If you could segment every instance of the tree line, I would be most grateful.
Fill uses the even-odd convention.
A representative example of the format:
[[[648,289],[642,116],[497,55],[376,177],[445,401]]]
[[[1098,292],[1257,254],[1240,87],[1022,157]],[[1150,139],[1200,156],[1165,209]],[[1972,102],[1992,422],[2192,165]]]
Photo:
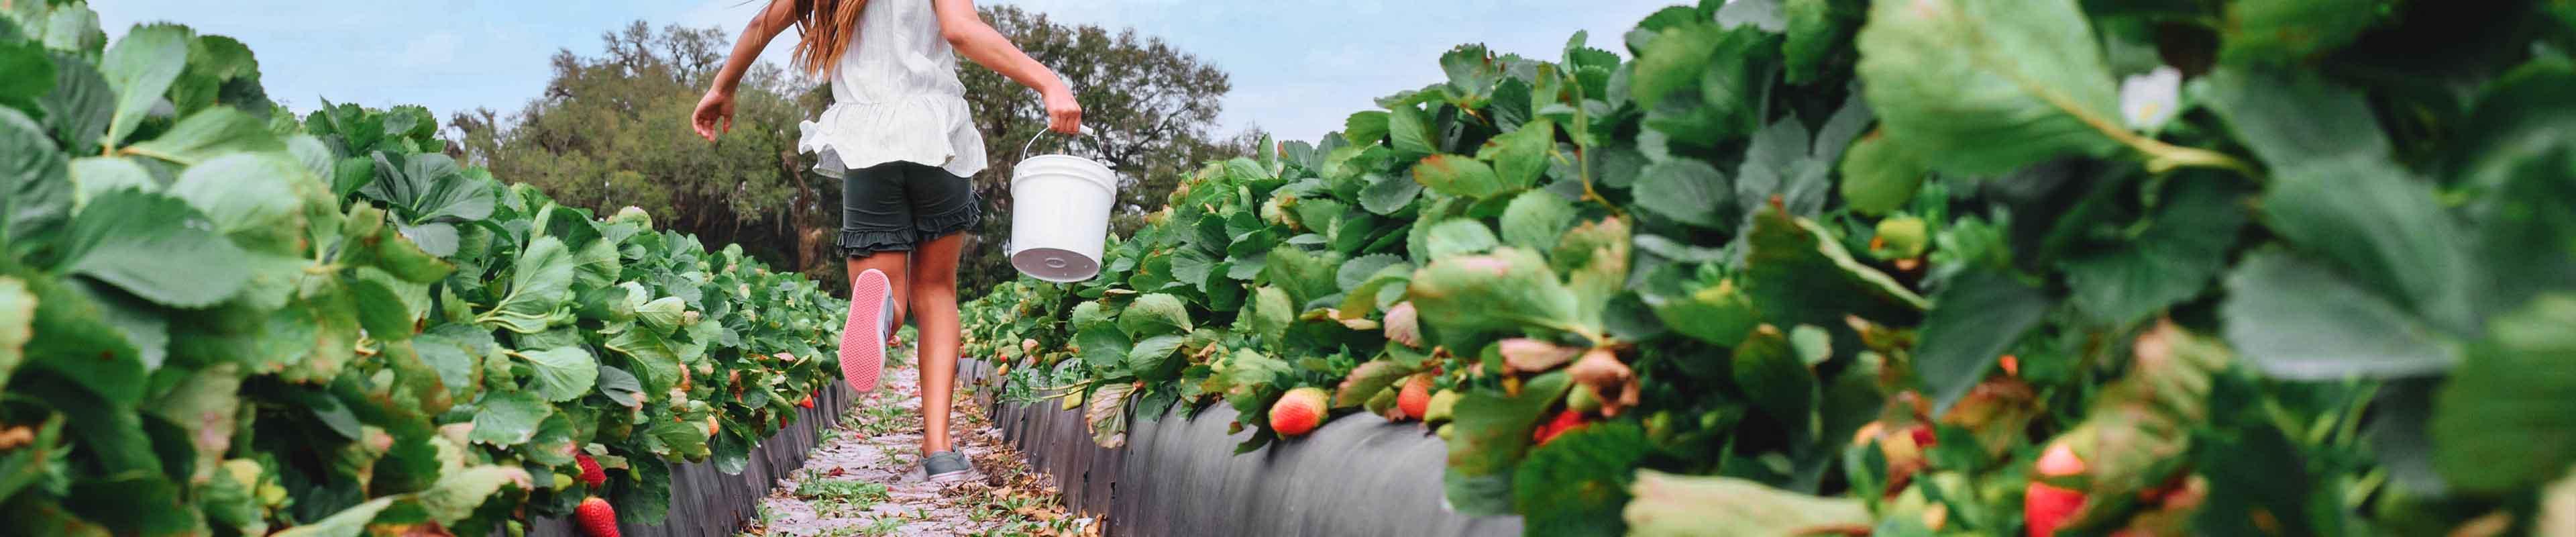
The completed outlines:
[[[640,20],[602,35],[603,50],[594,56],[559,50],[551,60],[553,73],[544,91],[514,113],[480,109],[452,114],[449,134],[461,159],[490,168],[496,176],[540,186],[566,204],[606,212],[630,205],[652,212],[657,222],[715,243],[740,243],[751,254],[777,266],[794,267],[844,288],[847,281],[836,248],[841,182],[812,172],[814,156],[797,152],[798,122],[812,119],[832,103],[828,86],[766,62],[752,69],[740,85],[736,128],[713,145],[692,135],[685,120],[725,57],[735,34],[722,28],[654,27]],[[1008,6],[983,7],[984,18],[1041,62],[1054,68],[1075,88],[1094,136],[1083,141],[1043,140],[1038,151],[1063,151],[1098,159],[1118,170],[1122,184],[1114,231],[1131,231],[1198,163],[1250,153],[1263,135],[1255,130],[1228,135],[1216,131],[1228,74],[1165,41],[1133,31],[1055,22],[1044,15]],[[1009,178],[1023,143],[1044,129],[1044,109],[1034,93],[989,70],[966,61],[960,74],[977,127],[986,138],[993,165],[972,178],[986,217],[961,268],[961,292],[971,296],[1016,276],[1002,247],[1010,228]]]

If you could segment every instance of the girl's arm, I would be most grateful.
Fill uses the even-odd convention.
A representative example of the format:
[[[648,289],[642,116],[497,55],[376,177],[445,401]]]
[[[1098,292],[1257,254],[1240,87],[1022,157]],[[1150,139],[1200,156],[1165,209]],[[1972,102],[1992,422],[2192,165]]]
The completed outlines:
[[[1040,64],[982,20],[972,0],[933,0],[943,35],[960,54],[975,62],[1042,93],[1049,116],[1051,130],[1069,134],[1076,133],[1080,130],[1081,109],[1068,86],[1052,70]]]
[[[776,36],[794,25],[799,14],[795,12],[797,0],[771,0],[766,7],[749,22],[724,65],[717,74],[713,84],[693,114],[692,123],[697,134],[711,141],[724,132],[729,132],[735,110],[734,93],[742,77],[766,47]]]

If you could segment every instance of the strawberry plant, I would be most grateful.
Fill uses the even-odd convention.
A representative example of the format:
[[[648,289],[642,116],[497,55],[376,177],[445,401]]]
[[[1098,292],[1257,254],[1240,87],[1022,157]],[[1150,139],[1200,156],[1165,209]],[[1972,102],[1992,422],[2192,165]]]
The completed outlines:
[[[711,249],[690,236],[656,230],[640,210],[600,218],[451,160],[426,109],[330,105],[298,118],[264,98],[256,59],[236,41],[170,24],[139,25],[110,45],[81,1],[31,1],[0,10],[0,192],[0,440],[0,533],[38,535],[490,533],[527,516],[619,511],[632,520],[659,521],[670,499],[670,462],[705,461],[739,473],[753,444],[777,431],[799,400],[832,383],[828,334],[843,306],[801,275],[772,272],[734,246]]]
[[[2549,363],[2569,356],[2576,264],[2568,91],[2576,85],[2576,12],[2545,2],[2510,2],[2469,12],[2419,2],[2242,0],[2145,4],[1963,0],[1733,0],[1659,10],[1602,50],[1585,34],[1538,58],[1462,46],[1441,57],[1433,84],[1382,98],[1318,142],[1267,143],[1259,156],[1207,164],[1132,236],[1113,237],[1100,278],[1076,284],[1006,283],[969,306],[969,354],[1011,364],[1009,381],[1083,405],[1102,444],[1115,446],[1128,422],[1227,404],[1240,412],[1246,452],[1307,430],[1274,431],[1279,401],[1293,390],[1332,390],[1327,412],[1409,415],[1415,376],[1429,374],[1424,425],[1448,443],[1447,500],[1462,513],[1522,515],[1531,535],[1886,534],[2503,534],[2560,522],[2572,455],[2565,399],[2576,385]]]

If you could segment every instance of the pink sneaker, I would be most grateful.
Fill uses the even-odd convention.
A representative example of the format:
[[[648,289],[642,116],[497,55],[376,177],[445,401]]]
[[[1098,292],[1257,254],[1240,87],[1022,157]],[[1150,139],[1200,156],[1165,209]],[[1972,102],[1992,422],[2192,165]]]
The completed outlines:
[[[886,342],[890,332],[888,324],[895,312],[888,278],[878,270],[870,269],[859,274],[854,283],[847,320],[840,339],[839,358],[845,381],[856,391],[863,393],[873,391],[877,386],[886,351]]]

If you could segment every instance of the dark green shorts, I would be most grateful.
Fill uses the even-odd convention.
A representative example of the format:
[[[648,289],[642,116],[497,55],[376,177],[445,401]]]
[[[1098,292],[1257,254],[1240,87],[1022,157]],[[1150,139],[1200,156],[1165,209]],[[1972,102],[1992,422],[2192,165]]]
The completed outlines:
[[[892,162],[850,172],[843,177],[843,215],[839,245],[846,256],[863,257],[876,252],[913,250],[918,244],[975,228],[980,221],[980,212],[970,180],[952,174],[939,167],[909,162]]]

